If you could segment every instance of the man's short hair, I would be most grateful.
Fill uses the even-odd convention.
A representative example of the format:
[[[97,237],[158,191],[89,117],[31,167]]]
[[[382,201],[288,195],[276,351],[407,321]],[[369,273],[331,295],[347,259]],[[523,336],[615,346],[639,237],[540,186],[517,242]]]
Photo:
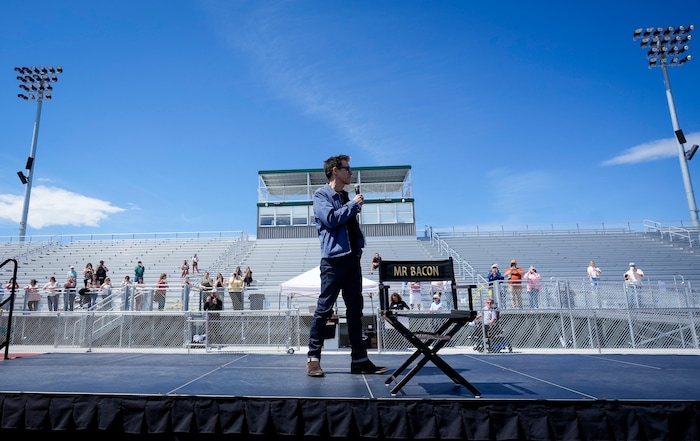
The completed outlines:
[[[347,155],[339,155],[331,157],[324,161],[324,171],[326,176],[329,181],[331,177],[334,167],[343,167],[343,161],[349,162],[351,159],[351,157]]]

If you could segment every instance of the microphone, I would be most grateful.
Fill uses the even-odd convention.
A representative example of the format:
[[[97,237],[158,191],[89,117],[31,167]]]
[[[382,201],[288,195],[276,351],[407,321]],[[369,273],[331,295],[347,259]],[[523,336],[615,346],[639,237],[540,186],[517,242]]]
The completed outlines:
[[[354,188],[356,195],[359,195],[361,193],[360,189],[360,185],[358,184],[359,185],[355,185]],[[361,205],[358,211],[358,212],[361,211]]]

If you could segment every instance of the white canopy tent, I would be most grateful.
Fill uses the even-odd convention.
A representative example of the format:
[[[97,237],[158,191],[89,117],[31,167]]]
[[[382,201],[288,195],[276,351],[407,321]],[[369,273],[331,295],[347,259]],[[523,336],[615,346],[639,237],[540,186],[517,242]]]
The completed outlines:
[[[296,297],[317,297],[320,293],[321,286],[320,267],[318,266],[312,269],[294,277],[280,284],[280,297],[285,296],[289,299]],[[363,277],[362,282],[362,294],[367,295],[372,299],[374,295],[378,294],[379,290],[378,283],[369,279]]]

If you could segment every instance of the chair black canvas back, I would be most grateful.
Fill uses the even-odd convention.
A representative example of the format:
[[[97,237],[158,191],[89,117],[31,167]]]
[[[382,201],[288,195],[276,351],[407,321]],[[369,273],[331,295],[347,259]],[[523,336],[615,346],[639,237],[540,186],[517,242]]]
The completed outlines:
[[[453,309],[458,309],[457,287],[456,283],[452,257],[448,259],[440,260],[412,261],[395,261],[382,259],[379,266],[380,310],[387,310],[389,305],[389,286],[385,283],[392,282],[448,282],[451,289],[451,301]],[[471,291],[469,297],[469,308],[472,309]]]

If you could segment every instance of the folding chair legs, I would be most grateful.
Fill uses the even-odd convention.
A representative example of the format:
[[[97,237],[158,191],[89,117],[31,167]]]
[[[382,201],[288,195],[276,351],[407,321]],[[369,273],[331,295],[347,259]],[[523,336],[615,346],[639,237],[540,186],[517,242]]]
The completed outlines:
[[[431,337],[424,341],[399,322],[397,317],[385,317],[409,342],[417,348],[400,367],[395,370],[385,381],[385,385],[389,386],[392,382],[397,381],[396,385],[390,390],[393,397],[430,361],[455,383],[464,386],[478,399],[481,395],[480,391],[465,379],[437,354],[437,353],[450,339],[455,334],[467,323],[464,319],[448,319]],[[422,355],[424,355],[409,372],[399,380],[399,376],[414,362]]]

